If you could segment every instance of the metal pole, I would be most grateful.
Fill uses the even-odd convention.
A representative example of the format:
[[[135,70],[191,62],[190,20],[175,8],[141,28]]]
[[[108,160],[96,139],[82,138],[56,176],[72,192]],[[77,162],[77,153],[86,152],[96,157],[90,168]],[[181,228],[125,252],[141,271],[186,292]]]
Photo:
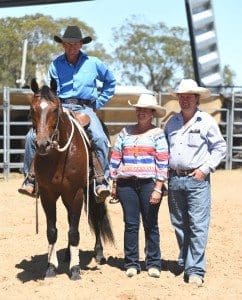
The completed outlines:
[[[189,0],[185,0],[185,5],[187,18],[189,33],[191,50],[192,54],[193,66],[194,71],[195,79],[199,86],[203,85],[202,84],[199,69],[198,59],[198,55],[196,47],[195,36],[192,19],[192,12],[191,1]]]
[[[9,89],[8,87],[4,87],[3,102],[3,107],[4,125],[3,123],[4,130],[4,134],[3,132],[4,138],[4,146],[3,144],[4,152],[3,162],[4,166],[3,175],[5,180],[8,180],[9,175],[10,159],[10,104]]]
[[[233,142],[234,122],[234,109],[235,93],[233,88],[232,93],[231,103],[230,112],[230,116],[229,120],[230,126],[229,124],[230,129],[229,136],[228,150],[229,154],[229,169],[231,170],[233,166],[232,164],[233,162]]]
[[[27,47],[28,41],[29,40],[25,39],[23,45],[22,63],[21,70],[21,74],[20,85],[21,83],[20,87],[24,86],[25,82],[25,75],[26,65],[27,51]]]
[[[229,137],[230,133],[230,108],[227,108],[226,111],[226,134],[225,132],[226,136],[227,148],[225,162],[225,168],[226,170],[230,169],[230,159],[231,161],[230,156],[229,145],[230,135]]]

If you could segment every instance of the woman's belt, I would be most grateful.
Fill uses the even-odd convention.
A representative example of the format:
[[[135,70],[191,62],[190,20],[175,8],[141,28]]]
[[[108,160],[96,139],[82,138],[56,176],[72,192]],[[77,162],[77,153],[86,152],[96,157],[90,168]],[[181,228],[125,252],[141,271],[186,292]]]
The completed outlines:
[[[155,179],[151,178],[141,178],[134,176],[129,176],[131,177],[126,177],[118,178],[117,181],[135,181],[135,182],[139,181],[143,182],[152,181]]]

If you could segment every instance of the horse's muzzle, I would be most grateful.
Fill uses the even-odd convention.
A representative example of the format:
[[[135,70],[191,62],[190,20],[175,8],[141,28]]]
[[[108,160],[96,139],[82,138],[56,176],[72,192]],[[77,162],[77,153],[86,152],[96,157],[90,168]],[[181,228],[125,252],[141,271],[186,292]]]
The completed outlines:
[[[37,151],[39,155],[47,155],[52,148],[53,148],[51,144],[51,141],[47,140],[43,140],[41,141],[36,141],[36,145]]]

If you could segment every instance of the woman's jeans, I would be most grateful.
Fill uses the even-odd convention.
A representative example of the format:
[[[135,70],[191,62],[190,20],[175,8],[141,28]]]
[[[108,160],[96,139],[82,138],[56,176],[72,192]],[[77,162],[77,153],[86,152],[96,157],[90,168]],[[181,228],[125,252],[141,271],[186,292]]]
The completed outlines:
[[[160,240],[158,224],[158,214],[160,203],[155,205],[150,204],[149,201],[151,194],[154,188],[154,183],[153,179],[139,179],[135,177],[131,177],[127,179],[119,179],[117,183],[117,194],[123,209],[123,216],[125,225],[124,240],[124,249],[125,261],[124,268],[127,269],[133,267],[140,271],[139,254],[139,236],[140,214],[142,218],[145,235],[145,256],[146,268],[154,267],[160,270],[161,268]]]
[[[180,251],[178,259],[178,264],[184,267],[184,272],[185,276],[197,275],[204,278],[205,270],[205,250],[207,242],[210,217],[210,207],[211,203],[210,186],[210,180],[209,176],[203,181],[199,181],[190,176],[179,176],[175,175],[170,177],[169,181],[168,196],[168,201],[171,221],[175,229],[176,236]]]
[[[75,112],[79,112],[87,114],[90,118],[90,123],[87,129],[88,134],[94,149],[96,152],[103,169],[105,178],[108,179],[109,175],[109,168],[108,155],[109,151],[108,140],[106,135],[103,130],[103,128],[99,119],[96,114],[91,107],[85,105],[81,106],[82,105],[68,104],[63,104],[62,106]],[[36,149],[35,143],[36,135],[32,128],[26,135],[25,142],[25,147],[24,164],[23,171],[25,175],[29,173],[30,165],[34,157]]]

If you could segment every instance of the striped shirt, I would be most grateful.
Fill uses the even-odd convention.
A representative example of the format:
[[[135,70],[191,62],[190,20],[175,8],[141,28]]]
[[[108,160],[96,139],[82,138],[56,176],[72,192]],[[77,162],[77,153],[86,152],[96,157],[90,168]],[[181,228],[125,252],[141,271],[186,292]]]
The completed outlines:
[[[111,154],[110,167],[110,175],[112,179],[123,178],[127,178],[133,176],[140,178],[149,178],[158,179],[164,181],[167,179],[168,162],[168,145],[163,130],[156,127],[142,134],[138,134],[136,135],[132,134],[133,128],[135,126],[127,126],[122,129],[117,138]]]

